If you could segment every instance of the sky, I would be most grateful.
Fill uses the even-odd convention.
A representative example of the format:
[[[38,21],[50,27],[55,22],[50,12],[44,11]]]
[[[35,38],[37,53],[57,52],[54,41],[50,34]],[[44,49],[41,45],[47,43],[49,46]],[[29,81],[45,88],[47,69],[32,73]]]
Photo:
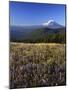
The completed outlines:
[[[65,5],[61,4],[62,5],[58,4],[45,4],[41,3],[43,4],[39,3],[32,3],[18,2],[10,1],[9,7],[10,11],[9,10],[10,14],[10,25],[22,26],[37,25],[43,25],[41,24],[46,23],[50,20],[53,20],[62,25],[65,26]]]

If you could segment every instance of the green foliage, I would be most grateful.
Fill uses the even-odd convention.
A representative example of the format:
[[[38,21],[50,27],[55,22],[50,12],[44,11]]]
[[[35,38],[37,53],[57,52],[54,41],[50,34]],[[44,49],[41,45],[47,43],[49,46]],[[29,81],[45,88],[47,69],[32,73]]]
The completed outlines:
[[[54,29],[50,29],[46,28],[46,30],[44,27],[43,29],[39,29],[31,32],[32,33],[27,34],[26,38],[22,37],[21,39],[14,39],[13,37],[13,40],[10,41],[18,42],[31,43],[66,43],[66,33],[65,28],[57,29],[52,30]]]

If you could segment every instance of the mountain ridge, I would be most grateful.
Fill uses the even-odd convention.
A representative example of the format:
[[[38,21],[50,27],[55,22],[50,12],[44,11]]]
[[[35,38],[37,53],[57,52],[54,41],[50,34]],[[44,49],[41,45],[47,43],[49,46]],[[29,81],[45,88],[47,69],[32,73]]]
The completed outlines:
[[[50,41],[55,42],[56,42],[57,39],[57,42],[65,42],[65,37],[66,33],[65,35],[66,30],[65,32],[66,28],[59,24],[54,21],[49,21],[51,22],[48,22],[47,26],[46,24],[44,25],[39,25],[31,26],[19,27],[21,26],[17,27],[19,26],[15,27],[10,27],[10,40],[12,41],[27,42],[52,42]]]

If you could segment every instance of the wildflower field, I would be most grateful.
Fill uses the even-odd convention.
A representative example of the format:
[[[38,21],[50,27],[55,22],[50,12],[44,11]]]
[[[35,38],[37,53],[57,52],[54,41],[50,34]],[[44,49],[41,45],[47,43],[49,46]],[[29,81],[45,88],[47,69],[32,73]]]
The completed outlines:
[[[26,88],[35,87],[50,86],[54,86],[65,85],[66,83],[66,61],[65,48],[65,44],[49,43],[38,43],[34,44],[30,43],[12,43],[11,41],[10,46],[10,58],[9,63],[10,71],[9,69],[10,73],[10,88]]]

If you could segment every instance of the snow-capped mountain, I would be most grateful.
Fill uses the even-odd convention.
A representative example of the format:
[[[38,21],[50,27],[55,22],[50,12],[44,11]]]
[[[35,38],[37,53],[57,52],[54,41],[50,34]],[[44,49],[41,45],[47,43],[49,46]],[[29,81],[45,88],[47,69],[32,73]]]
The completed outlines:
[[[64,27],[53,20],[50,20],[46,23],[44,23],[40,25],[36,25],[26,26],[11,26],[10,29],[10,40],[14,42],[14,41],[18,41],[25,42],[23,41],[27,42],[31,41],[29,42],[36,42],[41,41],[39,42],[43,41],[44,42],[50,40],[54,42],[55,42],[56,39],[57,41],[56,37],[57,35],[61,36],[62,35],[63,36],[61,40],[60,38],[60,41],[58,39],[57,43],[59,41],[60,43],[61,41],[66,42],[64,41],[63,41],[65,36],[65,29],[66,31],[65,27]],[[55,39],[51,37],[54,36],[55,38]]]
[[[56,29],[64,27],[53,20],[49,20],[47,23],[43,23],[43,26],[51,29]]]

